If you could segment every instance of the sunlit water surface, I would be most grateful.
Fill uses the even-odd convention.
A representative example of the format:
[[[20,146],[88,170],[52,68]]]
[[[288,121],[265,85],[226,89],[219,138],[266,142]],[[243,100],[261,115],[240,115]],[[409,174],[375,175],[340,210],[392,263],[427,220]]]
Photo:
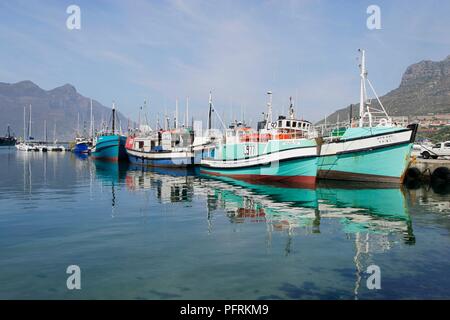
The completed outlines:
[[[321,184],[314,190],[252,185],[240,182],[209,179],[178,171],[147,171],[79,158],[69,153],[48,154],[19,152],[11,148],[0,148],[0,299],[328,299],[365,299],[450,298],[450,197],[448,189],[423,187],[414,190],[355,185]],[[81,269],[81,290],[67,290],[68,265],[78,265]],[[381,290],[369,290],[367,268],[375,264],[381,269]]]

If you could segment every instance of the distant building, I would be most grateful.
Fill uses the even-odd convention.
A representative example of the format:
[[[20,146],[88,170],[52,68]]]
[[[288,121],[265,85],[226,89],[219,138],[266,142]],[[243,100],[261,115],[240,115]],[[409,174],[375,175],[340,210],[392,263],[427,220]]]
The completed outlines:
[[[448,114],[434,114],[414,116],[396,116],[392,117],[392,121],[397,124],[406,125],[410,123],[417,123],[420,125],[419,130],[423,132],[433,132],[438,130],[442,127],[446,126],[450,126],[450,113]]]

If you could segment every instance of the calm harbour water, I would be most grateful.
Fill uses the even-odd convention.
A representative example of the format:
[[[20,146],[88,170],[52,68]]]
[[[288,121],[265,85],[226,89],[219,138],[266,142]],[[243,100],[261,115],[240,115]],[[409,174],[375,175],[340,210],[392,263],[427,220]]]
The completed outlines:
[[[448,190],[424,187],[413,190],[402,188],[383,189],[352,185],[320,184],[316,190],[251,185],[235,181],[222,181],[185,174],[181,171],[148,171],[78,158],[70,153],[47,154],[18,152],[11,148],[0,148],[0,299],[328,299],[356,299],[450,298],[450,195]],[[74,264],[81,267],[81,290],[68,290],[66,286],[66,267]],[[381,268],[381,290],[369,290],[366,285],[368,266],[374,264]]]

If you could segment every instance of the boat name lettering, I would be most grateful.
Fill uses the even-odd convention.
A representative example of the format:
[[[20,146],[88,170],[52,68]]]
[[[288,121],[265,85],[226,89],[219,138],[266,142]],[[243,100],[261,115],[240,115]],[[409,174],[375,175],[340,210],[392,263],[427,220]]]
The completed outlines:
[[[393,135],[385,135],[387,136],[383,136],[377,137],[377,140],[379,144],[392,143],[393,141],[393,137],[394,139]]]

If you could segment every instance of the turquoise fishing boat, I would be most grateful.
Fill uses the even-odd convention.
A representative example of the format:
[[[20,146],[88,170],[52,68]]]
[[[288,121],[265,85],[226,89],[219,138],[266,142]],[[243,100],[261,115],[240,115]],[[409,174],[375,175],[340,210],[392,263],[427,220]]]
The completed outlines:
[[[296,119],[294,113],[292,101],[289,110],[289,117],[280,116],[277,121],[272,122],[272,93],[268,92],[269,96],[268,111],[265,115],[265,119],[258,124],[257,132],[243,123],[235,123],[226,130],[224,139],[218,142],[206,151],[207,156],[201,161],[201,173],[219,176],[225,176],[246,181],[262,183],[266,182],[294,184],[299,186],[314,187],[317,173],[317,146],[316,141],[313,137],[314,131],[310,122]]]
[[[92,155],[94,159],[110,161],[114,161],[127,160],[127,154],[125,148],[126,140],[127,138],[116,130],[116,112],[114,103],[113,102],[112,113],[112,128],[110,131],[107,129],[96,136],[94,140],[94,145],[92,151]]]
[[[405,127],[397,124],[390,118],[368,79],[365,64],[365,51],[360,49],[361,53],[360,75],[361,79],[360,112],[358,121],[353,121],[352,116],[349,124],[343,129],[339,124],[323,135],[319,148],[320,152],[318,163],[318,179],[324,179],[391,183],[400,184],[410,163],[410,156],[418,125],[412,124]],[[377,99],[378,104],[376,108],[371,106],[371,102],[367,98],[366,81],[372,89]]]

